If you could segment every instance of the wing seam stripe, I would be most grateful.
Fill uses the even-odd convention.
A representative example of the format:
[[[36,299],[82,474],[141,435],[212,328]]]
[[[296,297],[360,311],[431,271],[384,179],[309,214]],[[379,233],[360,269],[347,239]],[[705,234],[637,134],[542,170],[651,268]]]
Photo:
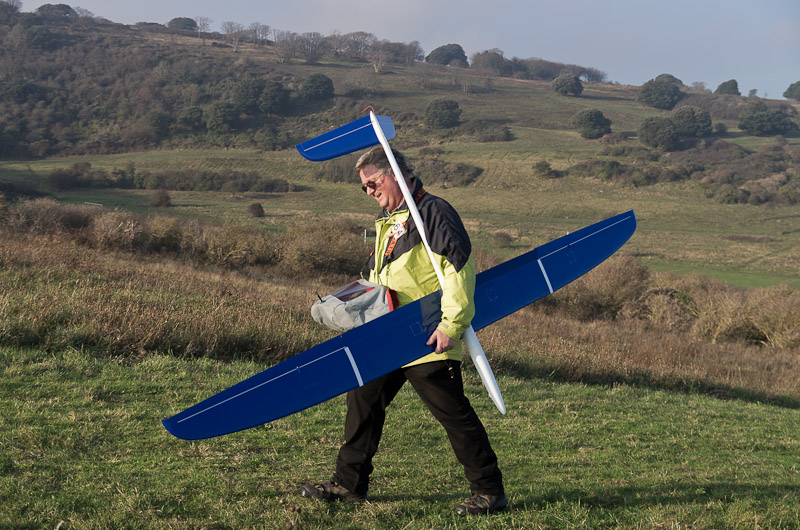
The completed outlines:
[[[353,362],[352,358],[347,347],[343,347],[333,351],[327,354],[295,368],[241,392],[224,400],[209,406],[208,407],[193,414],[177,421],[178,424],[193,418],[210,410],[240,397],[261,387],[277,380],[293,372],[295,372],[316,362],[328,357],[341,350],[344,349]],[[357,374],[358,378],[360,382],[360,375]]]
[[[361,375],[354,358],[350,351],[349,347],[344,347],[345,352],[349,360],[354,372],[358,382],[359,387],[364,386],[364,383]]]
[[[367,127],[372,127],[371,123],[367,123],[369,124],[363,126],[344,133],[340,135],[304,149],[307,152],[314,149],[326,144],[334,141],[354,133]]]
[[[540,258],[539,260],[537,260],[538,263],[545,280],[550,293],[553,294],[554,290],[552,286],[548,275]]]

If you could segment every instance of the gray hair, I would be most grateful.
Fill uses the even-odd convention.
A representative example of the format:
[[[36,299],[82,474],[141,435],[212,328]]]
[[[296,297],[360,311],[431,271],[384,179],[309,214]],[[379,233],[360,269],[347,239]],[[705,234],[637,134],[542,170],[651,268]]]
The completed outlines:
[[[355,171],[359,171],[363,168],[369,165],[375,165],[382,173],[391,175],[393,172],[386,153],[381,145],[378,145],[373,147],[359,158],[354,167]],[[392,148],[392,153],[395,158],[399,168],[405,177],[410,179],[413,175],[413,168],[409,163],[403,153]]]

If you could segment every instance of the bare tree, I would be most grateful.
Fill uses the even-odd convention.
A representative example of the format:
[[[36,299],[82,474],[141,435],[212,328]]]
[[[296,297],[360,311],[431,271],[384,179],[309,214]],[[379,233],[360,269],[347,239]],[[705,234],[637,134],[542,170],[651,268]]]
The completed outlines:
[[[320,33],[314,32],[309,33],[302,33],[297,39],[297,48],[299,53],[308,63],[313,64],[317,63],[319,59],[323,56],[326,50],[326,40]]]
[[[365,60],[368,52],[373,43],[377,40],[374,34],[363,32],[354,32],[342,36],[345,40],[345,54],[349,60]]]
[[[248,31],[250,37],[255,47],[265,43],[268,39],[270,32],[270,27],[266,25],[256,22],[250,24]]]
[[[202,38],[202,44],[205,45],[205,35],[209,30],[211,26],[212,21],[209,17],[201,16],[195,16],[194,19],[197,25],[198,36]]]
[[[239,23],[230,21],[226,21],[222,23],[222,28],[225,33],[229,43],[233,44],[234,53],[238,52],[238,48],[241,40],[245,33],[245,29],[243,25]]]
[[[294,32],[283,30],[274,30],[273,33],[274,49],[280,63],[289,63],[297,55],[298,35]]]
[[[375,73],[380,73],[387,62],[389,62],[392,56],[389,50],[391,43],[385,40],[376,40],[371,45],[365,56],[372,66]]]

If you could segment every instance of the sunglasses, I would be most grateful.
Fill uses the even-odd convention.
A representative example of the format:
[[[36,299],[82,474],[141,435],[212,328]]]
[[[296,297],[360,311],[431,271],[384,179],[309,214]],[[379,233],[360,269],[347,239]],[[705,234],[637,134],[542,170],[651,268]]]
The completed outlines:
[[[375,190],[382,185],[383,180],[385,179],[386,175],[382,175],[377,179],[368,181],[363,185],[361,187],[362,191],[366,194],[368,189]]]

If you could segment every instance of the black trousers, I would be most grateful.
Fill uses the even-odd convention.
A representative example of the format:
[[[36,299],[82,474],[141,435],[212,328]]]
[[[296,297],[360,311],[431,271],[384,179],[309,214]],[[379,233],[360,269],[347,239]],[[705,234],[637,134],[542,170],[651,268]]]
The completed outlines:
[[[497,457],[492,449],[484,427],[464,394],[461,373],[461,363],[456,361],[437,361],[396,370],[348,393],[345,427],[345,443],[340,449],[333,479],[347,489],[362,494],[367,492],[370,474],[373,470],[372,460],[378,448],[384,424],[386,409],[406,381],[410,382],[416,392],[446,431],[457,459],[464,467],[465,475],[471,486],[471,492],[498,495],[503,494],[502,475],[497,464]]]

